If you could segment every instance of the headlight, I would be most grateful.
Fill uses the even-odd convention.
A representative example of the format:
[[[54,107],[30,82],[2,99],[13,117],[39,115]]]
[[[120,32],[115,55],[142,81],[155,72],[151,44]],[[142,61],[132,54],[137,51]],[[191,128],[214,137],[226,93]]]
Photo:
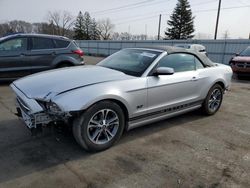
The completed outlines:
[[[56,113],[61,113],[62,111],[61,110],[56,103],[51,102],[47,102],[49,103],[46,103],[46,107],[49,112]]]

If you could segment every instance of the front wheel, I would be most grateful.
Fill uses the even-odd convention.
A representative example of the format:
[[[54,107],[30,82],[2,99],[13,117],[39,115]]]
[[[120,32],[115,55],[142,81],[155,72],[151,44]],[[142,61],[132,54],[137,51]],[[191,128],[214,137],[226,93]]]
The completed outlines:
[[[89,151],[99,151],[104,150],[110,147],[117,141],[118,141],[122,134],[125,124],[125,120],[123,112],[119,105],[110,101],[104,101],[97,103],[92,106],[88,109],[80,116],[76,118],[73,124],[73,133],[76,140],[80,146]]]
[[[223,91],[222,87],[219,84],[215,84],[209,91],[205,100],[203,103],[202,108],[203,112],[207,115],[212,115],[216,113],[219,109],[221,105],[223,98]]]

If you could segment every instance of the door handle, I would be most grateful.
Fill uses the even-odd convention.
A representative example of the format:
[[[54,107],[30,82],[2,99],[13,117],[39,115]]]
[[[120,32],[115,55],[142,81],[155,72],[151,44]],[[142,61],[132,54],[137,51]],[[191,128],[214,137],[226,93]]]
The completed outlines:
[[[191,81],[197,81],[198,79],[198,78],[194,76],[195,77],[192,77]]]
[[[26,54],[22,53],[21,52],[20,57],[24,57],[25,55]]]

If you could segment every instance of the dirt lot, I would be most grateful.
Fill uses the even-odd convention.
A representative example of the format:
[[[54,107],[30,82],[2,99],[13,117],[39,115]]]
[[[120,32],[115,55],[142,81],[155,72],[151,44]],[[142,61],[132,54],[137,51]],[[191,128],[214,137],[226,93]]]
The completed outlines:
[[[200,187],[250,187],[250,81],[234,82],[231,91],[225,95],[223,104],[220,111],[214,116],[206,117],[197,112],[189,113],[176,118],[170,119],[132,130],[124,135],[119,143],[110,149],[100,153],[87,153],[78,146],[69,132],[46,130],[40,136],[32,137],[30,133],[14,114],[13,94],[7,84],[0,84],[0,187],[47,187],[87,187],[91,188],[98,187],[141,187],[145,188],[160,187]],[[86,61],[91,64],[95,63],[96,59],[87,57]]]

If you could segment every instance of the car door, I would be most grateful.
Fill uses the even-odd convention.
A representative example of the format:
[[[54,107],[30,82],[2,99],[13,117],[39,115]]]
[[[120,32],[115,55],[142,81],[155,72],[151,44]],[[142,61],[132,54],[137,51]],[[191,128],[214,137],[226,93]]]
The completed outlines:
[[[154,76],[152,75],[147,77],[148,91],[148,113],[153,112],[159,110],[166,109],[166,107],[177,107],[181,105],[183,106],[198,102],[199,96],[200,95],[199,88],[199,84],[200,80],[199,77],[199,73],[196,71],[195,58],[193,55],[184,53],[174,53],[176,54],[171,54],[164,57],[158,63],[157,67],[169,67],[174,69],[175,73],[171,75],[166,75]]]
[[[41,37],[31,37],[31,48],[29,52],[30,61],[32,64],[32,73],[34,73],[50,69],[51,67],[52,61],[56,58],[55,45],[53,39],[49,38]]]
[[[27,75],[31,73],[30,71],[31,69],[30,65],[26,58],[27,52],[28,41],[26,37],[20,37],[18,38],[13,38],[5,40],[0,43],[0,79],[13,79]]]

